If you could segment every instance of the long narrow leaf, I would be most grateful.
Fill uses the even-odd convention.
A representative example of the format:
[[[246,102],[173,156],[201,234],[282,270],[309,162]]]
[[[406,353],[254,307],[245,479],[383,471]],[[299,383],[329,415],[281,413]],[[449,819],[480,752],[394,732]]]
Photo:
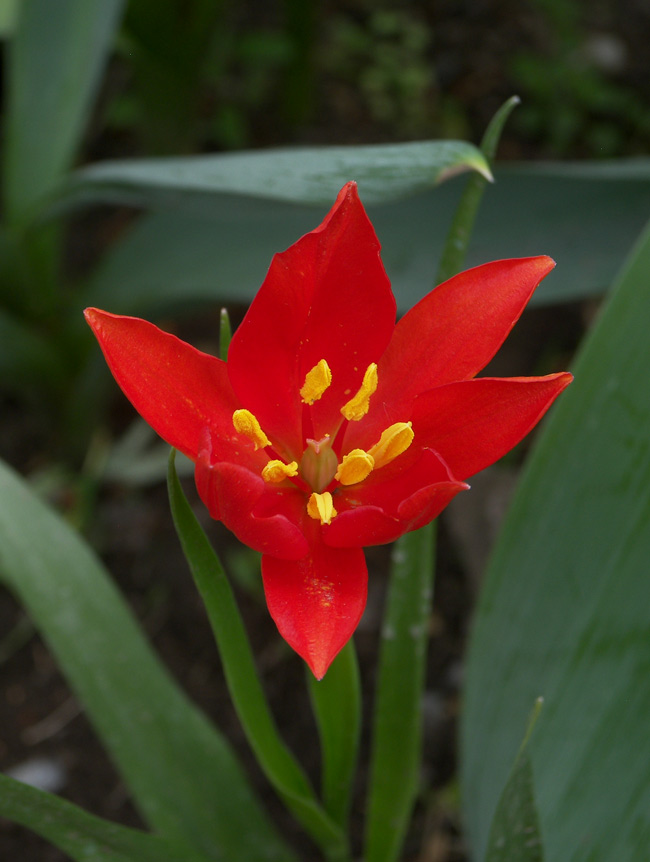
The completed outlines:
[[[262,812],[226,742],[181,692],[149,647],[123,601],[92,552],[62,519],[45,506],[8,467],[0,463],[0,578],[19,597],[52,650],[130,788],[140,811],[151,828],[185,850],[187,861],[244,858],[288,861],[291,857]]]
[[[42,198],[49,194],[71,164],[105,65],[115,29],[119,22],[124,0],[55,0],[23,0],[19,4],[15,31],[10,47],[8,102],[6,120],[3,180],[6,217],[14,224],[25,219]]]
[[[366,862],[391,862],[398,859],[409,822],[419,783],[421,744],[421,701],[426,661],[426,649],[431,608],[434,559],[434,530],[430,526],[401,537],[393,553],[392,573],[383,625],[373,731],[369,802],[366,829]]]
[[[541,694],[545,700],[544,714],[529,745],[547,862],[610,862],[646,862],[650,845],[650,772],[648,765],[650,602],[650,403],[648,383],[650,355],[650,226],[644,233],[575,365],[575,382],[555,410],[528,465],[492,559],[477,615],[470,651],[462,738],[463,772],[466,818],[476,859],[483,856],[493,811],[530,702]]]
[[[160,837],[115,824],[90,814],[68,801],[0,774],[0,815],[29,828],[68,854],[76,862],[184,862],[184,856],[172,848]]]
[[[303,204],[330,205],[345,182],[355,178],[363,189],[366,203],[375,203],[395,199],[433,186],[448,177],[467,170],[476,170],[490,178],[489,168],[481,152],[471,144],[460,141],[430,141],[424,142],[360,146],[295,148],[200,156],[99,163],[79,171],[69,182],[65,195],[69,204],[101,200],[149,207],[172,204],[190,207],[209,206],[215,195],[241,195],[246,197]]]
[[[173,518],[185,555],[206,608],[219,650],[232,699],[249,741],[265,774],[294,815],[312,837],[325,849],[336,849],[345,843],[342,832],[321,807],[305,774],[280,737],[258,678],[250,645],[233,593],[219,560],[184,496],[174,466],[175,453],[173,449],[169,460],[168,487]]]

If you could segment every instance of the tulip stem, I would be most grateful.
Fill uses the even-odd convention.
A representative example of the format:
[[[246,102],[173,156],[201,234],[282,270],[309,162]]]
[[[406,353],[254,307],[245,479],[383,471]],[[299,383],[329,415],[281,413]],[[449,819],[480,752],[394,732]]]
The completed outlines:
[[[427,647],[433,587],[435,531],[433,524],[403,536],[394,547],[390,581],[381,639],[379,670],[374,717],[366,838],[365,862],[395,862],[399,857],[419,785],[421,745],[421,705],[425,676]]]
[[[345,831],[348,819],[354,775],[356,767],[361,723],[361,696],[359,670],[354,641],[350,640],[336,657],[322,680],[317,681],[311,673],[307,672],[310,697],[320,736],[322,769],[322,796],[325,809],[332,819]]]
[[[436,277],[435,285],[445,281],[462,269],[472,231],[480,203],[488,181],[483,175],[475,172],[468,179],[451,224],[441,257]],[[519,96],[513,96],[504,103],[489,123],[481,142],[480,148],[489,164],[494,159],[503,128],[511,112],[520,102]]]

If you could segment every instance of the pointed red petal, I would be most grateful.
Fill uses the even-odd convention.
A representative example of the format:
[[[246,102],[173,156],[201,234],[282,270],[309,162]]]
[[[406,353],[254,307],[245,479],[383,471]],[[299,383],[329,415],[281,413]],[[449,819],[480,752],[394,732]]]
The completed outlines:
[[[498,460],[530,432],[560,393],[573,379],[570,373],[561,373],[535,378],[481,378],[449,384],[424,393],[415,402],[413,412],[413,430],[418,444],[434,448],[446,462],[455,478],[464,479],[478,472]]]
[[[352,636],[365,607],[367,595],[367,571],[363,552],[360,548],[342,549],[328,547],[317,539],[308,556],[296,562],[284,561],[265,555],[262,559],[262,572],[268,608],[283,638],[307,663],[317,679],[321,679],[337,654]]]
[[[302,405],[299,393],[307,373],[322,359],[326,359],[334,376],[331,386],[313,408],[315,438],[332,430],[332,422],[340,420],[339,409],[352,396],[344,390],[357,391],[369,363],[378,361],[389,341],[395,322],[395,302],[379,256],[379,243],[358,196],[355,183],[349,183],[341,191],[333,208],[320,226],[303,237],[286,251],[274,257],[266,279],[231,342],[228,364],[232,384],[244,406],[255,414],[267,434],[285,449],[284,455],[300,453],[303,445],[301,431]]]
[[[536,287],[555,265],[549,257],[540,257],[496,261],[462,272],[435,288],[399,320],[390,343],[379,364],[379,387],[370,405],[379,406],[375,416],[372,408],[365,425],[381,432],[380,424],[385,428],[387,415],[390,421],[407,421],[413,398],[421,393],[450,382],[473,378],[493,357],[520,316]],[[351,437],[350,445],[359,445]]]
[[[232,414],[239,406],[231,387],[224,362],[217,358],[201,352],[177,338],[138,318],[114,315],[94,308],[85,310],[85,317],[97,338],[113,376],[135,408],[163,439],[193,460],[197,457],[202,435],[207,427],[214,430],[232,427]]]

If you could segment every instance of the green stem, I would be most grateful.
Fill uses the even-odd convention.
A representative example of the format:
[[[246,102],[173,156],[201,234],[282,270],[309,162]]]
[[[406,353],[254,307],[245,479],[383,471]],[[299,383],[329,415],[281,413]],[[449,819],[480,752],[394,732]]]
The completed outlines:
[[[474,171],[468,179],[454,216],[441,257],[435,283],[439,284],[451,277],[462,269],[479,206],[488,181],[485,177]],[[490,122],[481,142],[480,148],[489,164],[494,158],[503,128],[511,112],[520,102],[519,96],[513,96],[502,105]]]
[[[432,524],[403,536],[395,546],[387,604],[382,631],[379,670],[373,732],[368,813],[366,828],[366,862],[394,862],[398,859],[418,789],[421,751],[421,699],[425,676],[428,629],[432,601],[435,532]]]
[[[325,809],[332,819],[345,831],[347,825],[353,782],[356,767],[361,723],[361,698],[359,668],[354,644],[351,639],[337,656],[323,679],[318,682],[309,671],[307,675],[310,696],[320,736],[322,759],[322,795]]]

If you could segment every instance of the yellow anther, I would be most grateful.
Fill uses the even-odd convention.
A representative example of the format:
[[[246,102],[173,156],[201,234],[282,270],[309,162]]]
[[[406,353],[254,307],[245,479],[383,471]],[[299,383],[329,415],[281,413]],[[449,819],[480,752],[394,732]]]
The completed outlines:
[[[414,435],[411,422],[398,422],[388,427],[381,435],[379,442],[374,445],[369,449],[369,453],[374,459],[376,469],[389,463],[398,456],[408,449],[412,442]]]
[[[368,453],[361,449],[354,449],[342,458],[343,459],[336,472],[335,479],[343,485],[351,485],[363,481],[370,473],[375,465],[374,458]]]
[[[361,386],[356,395],[345,404],[341,409],[341,414],[347,419],[351,421],[357,421],[363,418],[367,414],[369,407],[369,401],[372,394],[376,391],[378,383],[377,366],[375,363],[371,363],[366,370]]]
[[[304,385],[300,390],[300,394],[303,402],[310,405],[319,400],[330,385],[332,381],[332,373],[325,359],[321,359],[306,375]]]
[[[298,473],[298,466],[297,462],[293,461],[287,464],[279,460],[270,460],[264,467],[262,471],[262,477],[266,482],[273,483],[277,483],[281,482],[286,478],[295,477]]]
[[[234,427],[237,432],[246,436],[254,443],[256,450],[270,445],[270,441],[263,432],[257,419],[250,411],[243,409],[238,409],[233,414],[232,418]]]
[[[320,519],[322,525],[330,524],[331,520],[338,514],[334,507],[331,493],[328,492],[320,493],[313,492],[310,497],[307,506],[307,512],[310,517],[316,520]]]

